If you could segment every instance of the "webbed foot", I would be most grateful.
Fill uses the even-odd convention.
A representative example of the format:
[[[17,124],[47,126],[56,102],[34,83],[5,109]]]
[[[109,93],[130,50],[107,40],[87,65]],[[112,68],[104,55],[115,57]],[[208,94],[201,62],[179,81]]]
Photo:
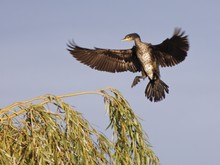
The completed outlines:
[[[140,82],[140,79],[145,79],[141,76],[136,76],[134,79],[131,87],[134,87],[136,85]]]

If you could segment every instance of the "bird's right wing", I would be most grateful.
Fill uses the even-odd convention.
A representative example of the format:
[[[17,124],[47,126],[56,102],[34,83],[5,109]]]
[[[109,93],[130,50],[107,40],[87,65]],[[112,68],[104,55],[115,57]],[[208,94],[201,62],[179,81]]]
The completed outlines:
[[[89,66],[94,69],[101,71],[113,72],[118,72],[129,71],[134,72],[141,71],[141,65],[136,55],[135,46],[131,49],[118,50],[110,49],[104,49],[98,48],[90,49],[77,46],[74,42],[70,42],[67,46],[68,46],[68,50],[72,55],[75,58],[82,63]]]

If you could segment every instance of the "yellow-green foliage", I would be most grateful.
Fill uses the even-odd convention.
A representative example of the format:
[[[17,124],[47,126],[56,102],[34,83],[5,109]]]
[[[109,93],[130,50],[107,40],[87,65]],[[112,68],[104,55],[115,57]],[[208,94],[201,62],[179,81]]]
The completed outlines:
[[[60,164],[92,165],[114,164],[118,165],[137,164],[155,165],[159,164],[159,160],[151,149],[146,136],[137,118],[128,103],[116,89],[111,88],[107,88],[91,92],[83,92],[59,96],[48,95],[39,97],[26,101],[18,102],[0,110],[0,164],[8,164],[12,165],[19,164]],[[110,121],[108,128],[112,128],[114,140],[107,139],[103,134],[94,129],[82,115],[71,106],[62,100],[68,97],[74,97],[83,94],[96,94],[101,95],[104,99],[105,107],[109,115]]]

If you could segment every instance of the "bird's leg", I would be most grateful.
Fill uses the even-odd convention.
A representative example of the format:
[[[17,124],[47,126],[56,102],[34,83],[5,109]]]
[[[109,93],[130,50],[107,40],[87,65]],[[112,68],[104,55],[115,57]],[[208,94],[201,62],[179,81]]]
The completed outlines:
[[[134,79],[131,87],[133,87],[139,83],[141,78],[143,77],[141,76],[136,76]]]
[[[144,80],[147,76],[142,70],[142,76],[136,76],[134,79],[131,87],[133,87],[139,83],[141,78],[142,79]]]

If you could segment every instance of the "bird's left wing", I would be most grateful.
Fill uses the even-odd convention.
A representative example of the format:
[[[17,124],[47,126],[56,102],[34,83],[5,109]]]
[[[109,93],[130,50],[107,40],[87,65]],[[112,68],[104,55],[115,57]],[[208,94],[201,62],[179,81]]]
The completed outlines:
[[[165,40],[160,44],[158,45],[152,45],[152,52],[154,56],[158,62],[162,67],[166,67],[173,66],[183,61],[187,55],[187,51],[189,50],[189,44],[188,39],[186,35],[183,34],[185,33],[180,31],[182,30],[178,28],[176,28],[172,37]]]
[[[68,50],[72,55],[75,58],[82,63],[89,66],[94,69],[101,71],[113,72],[118,72],[129,71],[134,72],[141,71],[141,66],[139,60],[138,60],[136,55],[135,46],[131,49],[118,50],[110,49],[104,49],[98,48],[90,49],[77,46],[74,42],[70,42],[67,46],[68,46]]]

